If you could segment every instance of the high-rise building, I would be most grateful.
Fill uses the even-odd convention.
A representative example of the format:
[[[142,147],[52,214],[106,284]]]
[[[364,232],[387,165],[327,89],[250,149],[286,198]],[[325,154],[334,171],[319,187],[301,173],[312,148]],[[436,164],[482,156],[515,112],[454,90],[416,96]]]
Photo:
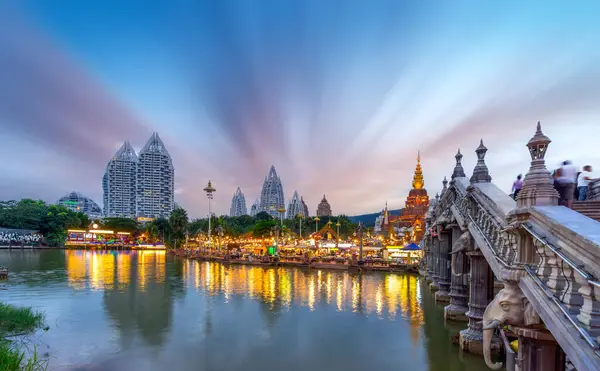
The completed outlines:
[[[85,196],[80,193],[73,191],[60,198],[57,202],[57,204],[65,207],[75,212],[81,212],[87,215],[91,218],[100,218],[102,215],[102,210],[98,204],[91,199]]]
[[[304,213],[304,217],[309,217],[309,211],[307,205],[303,199],[303,197],[301,197],[301,201],[303,206]]]
[[[277,219],[281,217],[278,211],[279,208],[284,207],[285,203],[283,188],[281,181],[276,172],[274,166],[271,166],[268,176],[265,178],[262,189],[260,200],[260,207],[259,211],[265,211],[273,217]]]
[[[103,179],[103,193],[104,215],[110,217],[125,217],[132,218],[136,216],[136,185],[138,158],[129,141],[126,141],[120,148],[108,163],[106,169]]]
[[[250,216],[256,216],[260,209],[260,202],[257,198],[251,207],[250,212]]]
[[[295,191],[292,198],[289,203],[287,209],[287,217],[288,219],[292,219],[296,217],[300,214],[304,216],[304,209],[301,198],[298,194],[297,191]]]
[[[155,131],[139,153],[137,172],[136,201],[136,216],[154,218],[168,217],[174,208],[174,169],[170,155],[161,139]]]
[[[240,188],[238,187],[236,191],[233,196],[230,211],[230,216],[235,217],[243,215],[247,215],[247,211],[245,197]]]
[[[317,216],[319,217],[328,216],[332,216],[332,212],[330,206],[324,194],[323,198],[319,204],[317,208]]]

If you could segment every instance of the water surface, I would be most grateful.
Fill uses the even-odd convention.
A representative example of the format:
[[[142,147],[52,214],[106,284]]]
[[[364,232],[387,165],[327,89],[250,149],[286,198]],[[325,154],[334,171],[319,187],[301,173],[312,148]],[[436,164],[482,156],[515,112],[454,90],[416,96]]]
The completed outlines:
[[[475,371],[487,369],[480,358],[461,353],[450,339],[463,326],[449,327],[444,324],[443,307],[436,306],[422,279],[417,276],[380,273],[359,274],[346,272],[287,268],[267,268],[252,266],[226,266],[216,263],[200,263],[171,257],[160,251],[122,252],[3,250],[0,254],[0,265],[7,265],[11,271],[6,290],[0,291],[2,300],[16,304],[33,306],[44,311],[50,329],[33,337],[32,342],[49,358],[50,370],[161,370],[182,371],[283,370],[287,371],[322,370],[362,371],[371,369],[381,371],[390,370]]]

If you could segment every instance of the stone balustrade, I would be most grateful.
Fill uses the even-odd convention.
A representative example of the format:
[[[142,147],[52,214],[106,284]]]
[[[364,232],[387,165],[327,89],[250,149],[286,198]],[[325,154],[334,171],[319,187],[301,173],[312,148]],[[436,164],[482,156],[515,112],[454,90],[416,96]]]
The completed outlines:
[[[588,186],[588,199],[591,200],[600,200],[600,179],[590,183]]]
[[[520,341],[518,355],[511,353],[508,366],[521,370],[561,371],[565,369],[600,370],[600,250],[600,223],[558,204],[558,195],[552,185],[552,180],[543,160],[550,140],[543,134],[539,122],[535,136],[527,143],[532,161],[521,191],[516,201],[492,183],[485,161],[486,148],[482,140],[476,151],[478,161],[470,179],[465,175],[461,163],[462,155],[459,150],[450,183],[444,178],[441,196],[432,202],[427,217],[427,229],[423,244],[425,268],[421,270],[427,275],[437,302],[445,304],[445,318],[450,321],[467,321],[466,329],[460,332],[460,345],[463,350],[483,354],[490,369],[499,369],[503,365],[492,362],[492,352],[503,344],[494,329],[507,324],[505,331]],[[600,181],[590,185],[590,198],[600,199]],[[504,287],[495,291],[495,282],[502,282]]]

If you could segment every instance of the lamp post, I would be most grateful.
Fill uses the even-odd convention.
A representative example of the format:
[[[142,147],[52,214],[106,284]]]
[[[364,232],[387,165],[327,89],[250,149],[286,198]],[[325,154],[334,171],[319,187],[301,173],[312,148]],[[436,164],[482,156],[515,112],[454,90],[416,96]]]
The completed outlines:
[[[359,259],[359,265],[363,263],[363,233],[364,227],[362,222],[359,222],[357,229],[359,239],[360,239]]]
[[[337,230],[336,247],[337,248],[339,248],[340,232],[340,227],[341,225],[338,220],[336,223]]]
[[[300,225],[299,234],[300,239],[302,239],[302,223],[303,215],[304,214],[300,213],[296,216],[298,217],[300,221]]]
[[[283,205],[278,209],[279,214],[280,212],[280,218],[282,228],[283,226],[283,217],[286,210],[285,209]]]
[[[275,246],[275,255],[278,255],[278,241],[279,233],[281,229],[279,225],[275,225],[273,228],[273,230],[275,238],[274,242]]]
[[[216,231],[218,236],[219,236],[219,242],[218,247],[219,251],[221,250],[222,246],[221,247],[223,233],[223,229],[222,226],[218,226],[215,230]]]
[[[317,215],[314,220],[316,221],[315,233],[319,232],[318,231],[318,227],[320,219]]]
[[[216,190],[212,185],[210,179],[206,188],[202,189],[206,192],[208,199],[209,212],[208,215],[208,244],[210,249],[211,235],[211,219],[212,215],[211,210],[211,201],[213,198],[213,193],[217,191]]]

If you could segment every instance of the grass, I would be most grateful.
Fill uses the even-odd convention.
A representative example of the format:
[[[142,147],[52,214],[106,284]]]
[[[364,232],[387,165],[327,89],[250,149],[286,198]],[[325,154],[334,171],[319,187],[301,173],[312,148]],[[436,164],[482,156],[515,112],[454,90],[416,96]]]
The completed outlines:
[[[46,367],[46,362],[37,358],[37,353],[35,349],[31,357],[26,357],[27,351],[21,346],[10,341],[10,337],[27,335],[44,326],[44,315],[29,308],[22,308],[2,303],[0,303],[0,371],[29,371],[44,370]]]

